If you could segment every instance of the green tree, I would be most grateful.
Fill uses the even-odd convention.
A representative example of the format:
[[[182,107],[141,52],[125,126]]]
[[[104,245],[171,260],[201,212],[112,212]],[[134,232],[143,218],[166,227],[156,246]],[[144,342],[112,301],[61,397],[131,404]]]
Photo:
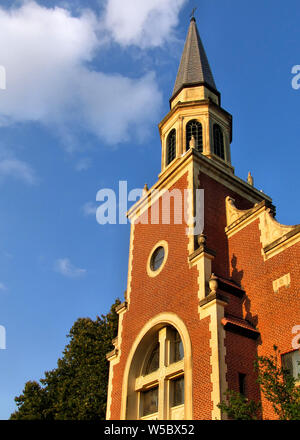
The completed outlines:
[[[222,413],[227,415],[229,419],[238,420],[254,420],[258,419],[258,414],[261,407],[261,404],[248,399],[243,395],[239,393],[232,390],[228,390],[225,394],[225,400],[218,405],[222,412]]]
[[[10,420],[30,419],[43,420],[88,420],[105,419],[108,376],[109,367],[106,358],[106,354],[113,349],[112,340],[117,334],[118,316],[114,309],[120,304],[120,300],[116,300],[109,313],[93,320],[89,318],[80,318],[75,322],[67,336],[69,341],[64,350],[62,358],[57,361],[57,368],[45,373],[45,377],[38,382],[30,381],[26,383],[22,394],[15,398],[18,409],[11,415]]]
[[[255,363],[255,369],[258,374],[258,383],[260,384],[261,390],[266,399],[272,404],[275,413],[280,420],[300,420],[300,387],[296,385],[296,380],[291,374],[280,365],[278,348],[274,345],[274,354],[270,356],[264,356],[258,357]]]
[[[257,381],[260,385],[261,392],[264,396],[272,405],[275,413],[280,420],[300,420],[300,387],[297,386],[295,378],[286,370],[280,365],[278,348],[274,345],[274,354],[269,356],[263,356],[257,357],[254,364],[254,368],[257,373]],[[227,415],[230,419],[241,420],[252,420],[257,419],[257,415],[260,407],[260,405],[229,389],[225,395],[225,400],[218,405],[222,412]]]

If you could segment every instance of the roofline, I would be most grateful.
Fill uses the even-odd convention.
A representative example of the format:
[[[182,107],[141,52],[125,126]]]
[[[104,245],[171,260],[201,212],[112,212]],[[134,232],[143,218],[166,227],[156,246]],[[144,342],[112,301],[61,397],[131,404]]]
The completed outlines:
[[[219,104],[221,107],[221,96],[220,92],[206,82],[196,82],[194,83],[185,83],[180,87],[176,93],[172,95],[172,96],[169,100],[170,108],[172,102],[184,88],[195,87],[199,86],[203,86],[210,90],[212,92],[219,98]]]

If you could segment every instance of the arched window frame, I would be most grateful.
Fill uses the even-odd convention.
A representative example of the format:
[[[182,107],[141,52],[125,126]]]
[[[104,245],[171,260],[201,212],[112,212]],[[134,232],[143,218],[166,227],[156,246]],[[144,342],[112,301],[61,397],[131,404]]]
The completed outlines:
[[[224,134],[222,129],[220,125],[216,123],[214,123],[213,128],[213,147],[214,145],[213,153],[217,156],[221,158],[223,160],[225,160],[225,149]]]
[[[202,153],[203,151],[203,128],[202,123],[195,119],[191,119],[186,125],[186,151],[188,151],[190,147],[189,146],[190,141],[193,135],[194,135],[195,139],[195,149],[200,152]]]
[[[174,419],[181,413],[184,417],[184,355],[176,360],[174,356],[175,345],[179,338],[181,340],[179,333],[173,326],[162,326],[154,335],[155,342],[152,344],[151,349],[146,352],[144,361],[141,369],[135,380],[135,388],[138,395],[138,403],[139,401],[137,418],[142,420],[159,419],[159,413],[160,399],[164,399],[162,405],[164,408],[164,415],[168,419]],[[146,368],[153,352],[157,344],[157,340],[159,344],[159,366],[157,370],[147,373]],[[144,406],[145,400],[149,402],[149,391],[150,393],[150,400],[156,401],[157,406],[157,410],[148,412]],[[183,390],[180,401],[174,403],[174,396],[176,392],[175,388],[177,383],[181,383],[179,389],[183,386]]]
[[[141,374],[141,367],[144,360],[147,349],[153,342],[154,334],[160,329],[166,326],[173,326],[179,333],[183,343],[184,357],[183,361],[184,383],[184,420],[191,420],[193,416],[192,383],[192,351],[191,340],[187,328],[182,320],[175,313],[160,313],[147,322],[135,339],[127,359],[123,378],[121,412],[121,420],[133,420],[138,418],[138,408],[141,402],[137,400],[137,391],[134,378]],[[161,407],[157,418],[163,419],[166,418],[161,412]]]
[[[172,129],[168,135],[166,145],[166,166],[168,166],[176,157],[176,129]]]

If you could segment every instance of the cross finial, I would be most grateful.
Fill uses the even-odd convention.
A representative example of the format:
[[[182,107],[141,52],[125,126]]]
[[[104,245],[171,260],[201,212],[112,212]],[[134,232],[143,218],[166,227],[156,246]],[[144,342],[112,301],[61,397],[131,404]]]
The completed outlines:
[[[190,15],[191,19],[195,18],[194,16],[195,14],[195,10],[196,12],[197,7],[194,7],[191,14]]]

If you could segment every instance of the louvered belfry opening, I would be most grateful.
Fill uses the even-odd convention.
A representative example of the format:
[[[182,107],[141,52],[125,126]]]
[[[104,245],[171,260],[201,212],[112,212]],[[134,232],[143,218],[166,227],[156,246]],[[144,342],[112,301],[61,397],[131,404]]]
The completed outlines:
[[[192,138],[192,136],[194,136],[195,142],[195,149],[200,152],[202,153],[203,151],[203,135],[202,124],[196,120],[192,120],[187,123],[186,128],[186,151],[188,151],[190,147],[190,142]]]
[[[225,160],[225,156],[224,141],[223,133],[221,128],[218,124],[214,124],[213,131],[214,150],[214,154],[221,158],[221,159]]]
[[[167,161],[166,165],[168,165],[175,159],[176,155],[176,131],[174,128],[169,134],[167,140]]]

